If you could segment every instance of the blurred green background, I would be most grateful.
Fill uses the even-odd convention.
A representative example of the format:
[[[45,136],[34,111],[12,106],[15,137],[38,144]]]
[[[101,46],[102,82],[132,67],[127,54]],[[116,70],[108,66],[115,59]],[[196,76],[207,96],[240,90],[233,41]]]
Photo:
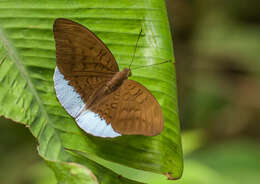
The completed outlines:
[[[168,181],[164,183],[193,184],[256,184],[260,183],[260,97],[260,10],[259,12],[260,2],[256,0],[247,1],[241,0],[166,0],[170,24],[172,29],[177,72],[179,103],[179,109],[181,120],[184,155],[184,175],[180,181]],[[37,143],[28,130],[22,125],[0,118],[0,133],[0,184],[55,184],[55,177],[36,153]],[[163,181],[154,181],[159,184]]]

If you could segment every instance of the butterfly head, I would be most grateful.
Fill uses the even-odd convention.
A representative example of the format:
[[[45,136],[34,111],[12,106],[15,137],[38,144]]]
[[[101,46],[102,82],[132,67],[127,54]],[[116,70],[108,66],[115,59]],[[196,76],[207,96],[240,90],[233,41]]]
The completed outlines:
[[[126,79],[132,75],[131,70],[130,68],[125,68],[122,70],[122,74],[123,72],[126,77]]]

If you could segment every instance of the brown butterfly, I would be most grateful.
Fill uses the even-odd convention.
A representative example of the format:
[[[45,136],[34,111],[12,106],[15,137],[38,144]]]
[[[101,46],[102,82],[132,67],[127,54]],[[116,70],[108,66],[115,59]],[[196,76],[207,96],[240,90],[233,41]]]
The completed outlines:
[[[57,96],[60,103],[71,116],[74,117],[79,127],[86,132],[95,136],[106,137],[114,137],[122,135],[138,135],[153,136],[158,134],[163,130],[164,122],[161,107],[153,95],[141,84],[127,78],[132,75],[130,68],[125,68],[121,72],[114,57],[110,51],[106,46],[95,34],[85,27],[68,19],[57,18],[53,26],[54,37],[56,42],[56,62],[57,66],[54,75],[54,84]]]

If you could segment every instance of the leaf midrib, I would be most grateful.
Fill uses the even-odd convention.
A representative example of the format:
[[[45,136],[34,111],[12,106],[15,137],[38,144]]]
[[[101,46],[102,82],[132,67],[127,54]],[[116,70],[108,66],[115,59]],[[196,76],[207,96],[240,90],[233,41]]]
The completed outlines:
[[[64,147],[62,143],[61,139],[59,135],[56,131],[55,127],[53,125],[52,121],[51,121],[47,112],[42,102],[41,101],[36,89],[35,88],[30,78],[27,73],[26,69],[22,64],[18,56],[15,52],[15,49],[10,45],[12,45],[11,43],[6,37],[2,28],[0,28],[0,39],[6,49],[8,55],[11,59],[16,65],[20,73],[26,81],[27,85],[28,83],[29,88],[31,91],[39,106],[41,111],[45,117],[46,119],[46,121],[44,121],[39,133],[37,136],[37,137],[41,137],[40,136],[43,131],[45,126],[46,126],[47,122],[50,124],[59,140],[61,145],[61,149],[65,150],[64,149]],[[57,154],[57,158],[59,157]],[[46,154],[45,152],[44,155]]]

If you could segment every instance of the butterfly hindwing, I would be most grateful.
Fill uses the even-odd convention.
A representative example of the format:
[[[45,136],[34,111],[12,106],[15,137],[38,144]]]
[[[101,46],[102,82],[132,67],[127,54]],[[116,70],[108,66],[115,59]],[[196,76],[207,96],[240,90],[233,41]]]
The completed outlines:
[[[105,96],[99,101],[89,108],[94,112],[97,113],[101,118],[106,120],[107,124],[111,124],[115,119],[116,113],[120,113],[118,112],[117,112],[120,101],[120,93],[121,89],[119,87],[118,89],[108,95]]]
[[[118,90],[103,98],[100,102],[96,104],[91,108],[94,112],[99,114],[102,118],[106,120],[108,124],[112,124],[112,128],[117,132],[121,134],[132,135],[130,134],[151,136],[159,134],[163,128],[163,117],[161,109],[159,104],[155,98],[144,86],[137,82],[132,80],[125,80]]]
[[[55,69],[54,78],[54,84],[56,92],[57,97],[59,100],[61,104],[65,109],[76,121],[79,127],[85,131],[86,132],[92,135],[102,137],[116,137],[121,135],[113,130],[112,125],[107,123],[105,119],[100,117],[97,113],[95,113],[89,109],[85,110],[86,105],[83,101],[79,94],[75,91],[74,87],[68,84],[68,82],[60,72],[58,68]],[[93,89],[94,93],[98,89]]]
[[[125,80],[120,90],[120,103],[118,107],[117,112],[121,112],[116,114],[115,120],[116,121],[112,123],[112,127],[118,132],[122,134],[139,134],[149,136],[153,136],[158,134],[162,131],[164,123],[163,116],[161,108],[159,104],[155,98],[144,86],[137,82],[132,80]]]

